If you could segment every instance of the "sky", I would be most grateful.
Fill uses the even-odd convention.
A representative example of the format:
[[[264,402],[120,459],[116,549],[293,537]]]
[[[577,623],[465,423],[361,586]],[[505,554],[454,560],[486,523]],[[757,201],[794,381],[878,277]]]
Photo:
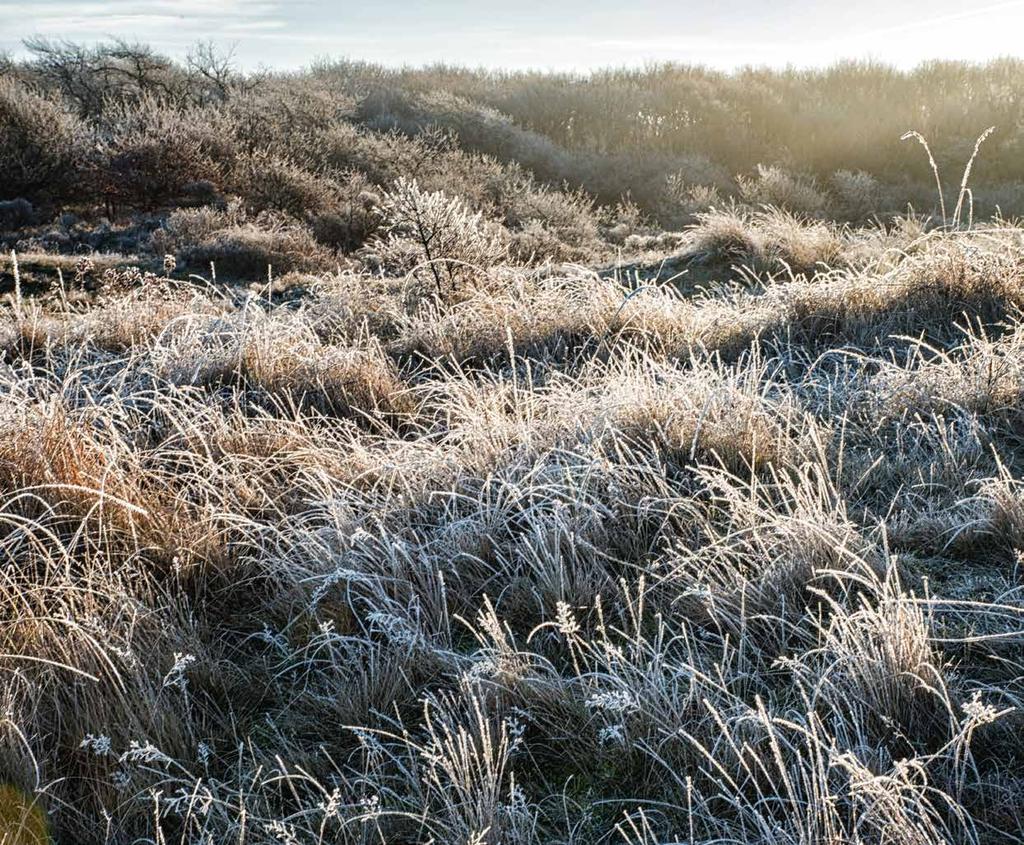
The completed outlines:
[[[88,43],[115,36],[146,42],[163,52],[180,58],[197,40],[212,40],[222,48],[233,48],[242,67],[298,68],[319,57],[345,57],[398,65],[418,65],[436,62],[515,69],[579,70],[667,61],[701,64],[724,69],[748,65],[821,66],[843,59],[875,59],[908,68],[933,57],[977,61],[1024,53],[1024,0],[846,0],[544,0],[251,0],[0,0],[0,51],[20,55],[22,39],[35,35]]]

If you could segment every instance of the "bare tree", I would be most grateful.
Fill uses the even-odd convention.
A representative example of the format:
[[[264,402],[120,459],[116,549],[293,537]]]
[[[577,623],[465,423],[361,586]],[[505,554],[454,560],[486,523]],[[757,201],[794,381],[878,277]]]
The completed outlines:
[[[186,66],[192,78],[193,86],[197,83],[203,90],[200,96],[204,100],[226,101],[235,93],[245,93],[257,87],[266,78],[266,71],[260,70],[247,75],[240,72],[235,56],[236,44],[224,50],[219,50],[212,40],[196,42],[186,55]]]
[[[198,41],[186,54],[186,65],[191,74],[203,83],[215,98],[223,101],[228,99],[231,87],[237,76],[234,59],[235,51],[234,44],[224,52],[219,52],[212,41]]]
[[[165,100],[181,100],[187,96],[187,78],[170,59],[155,52],[148,46],[119,39],[107,44],[87,46],[68,41],[57,41],[37,37],[24,40],[25,47],[33,56],[30,65],[32,72],[46,85],[57,90],[76,106],[83,116],[96,117],[102,110],[104,101],[109,98],[133,99],[148,95],[157,96]]]

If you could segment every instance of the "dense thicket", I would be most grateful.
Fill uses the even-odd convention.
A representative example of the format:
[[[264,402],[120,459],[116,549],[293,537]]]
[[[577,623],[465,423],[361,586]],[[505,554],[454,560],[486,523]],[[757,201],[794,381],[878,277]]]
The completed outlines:
[[[102,203],[126,168],[146,174],[146,184],[127,187],[123,199],[138,206],[167,200],[186,183],[185,165],[195,167],[194,178],[228,188],[223,153],[267,151],[290,158],[312,175],[358,172],[379,185],[409,165],[395,160],[404,145],[385,134],[397,130],[405,139],[439,131],[450,134],[464,153],[480,153],[500,166],[512,163],[543,183],[580,188],[606,205],[629,198],[663,226],[677,226],[713,201],[729,197],[791,206],[791,210],[856,220],[871,212],[932,211],[937,201],[927,160],[899,138],[910,129],[928,137],[951,194],[979,133],[996,126],[972,179],[978,210],[1013,215],[1024,211],[1020,161],[1024,152],[1024,62],[1007,59],[980,65],[936,61],[905,72],[872,63],[847,63],[823,70],[744,70],[727,74],[697,67],[666,65],[574,75],[487,72],[445,67],[395,70],[357,62],[321,62],[300,73],[243,75],[208,46],[196,49],[179,65],[142,46],[119,43],[95,47],[31,42],[32,59],[0,70],[7,79],[0,94],[6,159],[0,165],[3,198]],[[147,151],[145,133],[182,138],[161,157]],[[65,170],[65,185],[47,182],[46,174],[55,161]],[[37,134],[43,124],[56,128],[55,138]]]

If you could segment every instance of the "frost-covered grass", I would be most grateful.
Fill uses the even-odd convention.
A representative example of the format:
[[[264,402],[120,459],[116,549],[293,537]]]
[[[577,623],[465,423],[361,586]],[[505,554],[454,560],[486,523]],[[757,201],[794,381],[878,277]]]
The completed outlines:
[[[110,269],[92,297],[9,298],[0,333],[0,478],[2,763],[5,780],[39,801],[59,842],[544,843],[959,843],[1020,841],[1021,766],[1023,471],[1022,231],[1003,224],[932,234],[900,227],[843,230],[767,215],[708,218],[687,236],[689,261],[733,278],[684,297],[673,286],[632,289],[584,269],[534,270],[493,252],[494,267],[465,262],[441,276],[413,261],[396,274],[342,270],[303,278],[298,297]],[[476,216],[450,208],[443,243],[496,246]],[[779,269],[773,243],[806,258],[799,273]],[[741,263],[752,243],[758,263],[737,277],[714,249]],[[385,235],[392,256],[407,229]]]

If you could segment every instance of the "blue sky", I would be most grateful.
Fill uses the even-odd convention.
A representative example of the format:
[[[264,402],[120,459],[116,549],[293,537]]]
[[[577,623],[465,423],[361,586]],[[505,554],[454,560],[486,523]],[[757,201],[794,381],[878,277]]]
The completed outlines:
[[[359,2],[324,0],[0,0],[0,49],[18,54],[22,38],[35,35],[89,42],[114,35],[147,41],[165,53],[180,56],[199,38],[234,47],[243,66],[299,67],[317,56],[346,56],[397,65],[444,61],[456,64],[568,70],[669,60],[730,68],[742,65],[822,65],[843,58],[874,58],[907,67],[929,58],[983,59],[1024,53],[1024,0],[964,2],[960,0],[817,0],[633,0],[514,0],[502,2],[459,0],[383,0]]]

